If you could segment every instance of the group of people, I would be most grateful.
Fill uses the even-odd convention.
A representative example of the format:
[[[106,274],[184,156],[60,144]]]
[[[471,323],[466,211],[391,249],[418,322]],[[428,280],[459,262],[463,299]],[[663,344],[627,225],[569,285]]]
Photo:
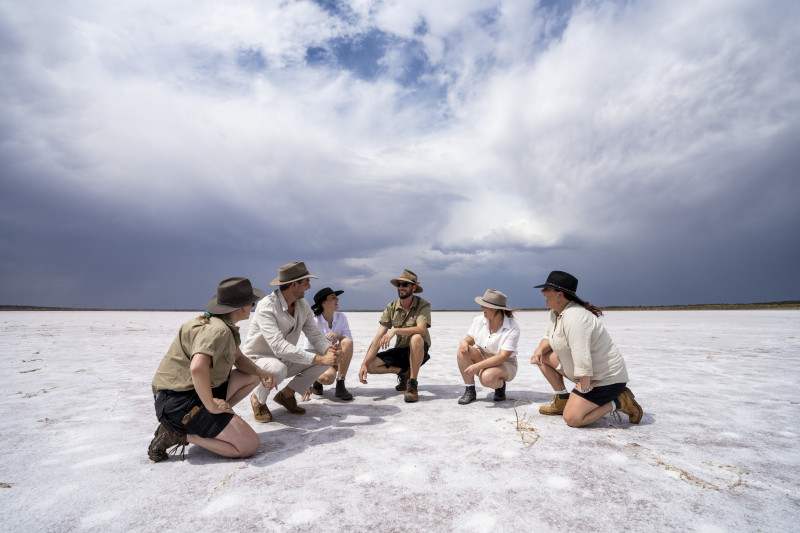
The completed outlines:
[[[152,383],[158,425],[147,454],[157,463],[191,443],[226,457],[249,457],[257,451],[260,441],[252,427],[233,412],[232,407],[249,395],[256,422],[267,423],[273,419],[266,402],[271,391],[287,380],[291,380],[273,395],[273,401],[295,415],[307,412],[297,401],[324,394],[324,386],[335,384],[335,397],[346,402],[354,399],[344,383],[353,355],[353,341],[346,315],[338,311],[338,297],[344,292],[326,287],[315,294],[313,307],[303,298],[313,276],[302,261],[284,265],[269,285],[278,288],[268,295],[252,286],[248,278],[234,277],[221,281],[202,315],[185,322],[158,367]],[[600,321],[601,310],[576,296],[578,280],[566,272],[552,271],[540,288],[550,311],[546,333],[531,359],[555,391],[551,404],[538,408],[543,415],[562,415],[568,426],[583,427],[616,410],[627,414],[631,423],[639,423],[643,411],[626,385],[628,380],[624,359]],[[395,374],[405,402],[417,402],[419,369],[430,359],[431,304],[417,294],[424,292],[414,271],[406,270],[391,282],[397,289],[398,298],[387,305],[379,320],[379,328],[366,353],[358,373],[359,381],[366,385],[368,374]],[[455,356],[466,388],[458,403],[464,406],[476,400],[475,378],[494,391],[493,401],[505,400],[506,383],[513,380],[517,372],[517,348],[520,330],[505,294],[491,288],[475,300],[484,312],[474,319]],[[252,317],[246,339],[242,343],[236,322]],[[572,391],[565,389],[564,377],[576,384]],[[301,332],[307,338],[304,347],[299,345]]]

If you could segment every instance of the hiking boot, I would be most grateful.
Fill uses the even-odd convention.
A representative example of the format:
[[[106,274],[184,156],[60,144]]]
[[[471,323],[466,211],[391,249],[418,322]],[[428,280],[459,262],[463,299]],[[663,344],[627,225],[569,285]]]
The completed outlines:
[[[643,415],[643,411],[640,405],[636,401],[633,393],[626,387],[623,392],[619,395],[617,399],[620,403],[620,407],[615,410],[617,411],[621,411],[629,416],[629,422],[636,424],[640,422]]]
[[[257,395],[253,393],[250,398],[255,420],[258,422],[267,423],[272,421],[272,416],[266,404],[261,404],[258,399]]]
[[[349,401],[353,400],[353,395],[346,389],[344,379],[340,380],[337,380],[336,385],[335,397],[336,397],[345,401]]]
[[[459,404],[464,405],[468,404],[476,400],[476,390],[474,385],[472,386],[466,386],[465,391],[458,401]]]
[[[398,383],[395,388],[396,391],[407,391],[407,385],[410,375],[410,369],[405,370],[405,371],[398,373]]]
[[[283,389],[282,391],[275,395],[273,399],[277,403],[281,405],[285,408],[290,412],[294,414],[305,414],[306,410],[302,407],[298,406],[294,394],[288,395],[283,393],[287,390]]]
[[[148,449],[148,455],[151,460],[155,462],[159,462],[168,459],[170,455],[176,455],[178,446],[183,446],[180,453],[183,460],[183,452],[188,443],[185,435],[180,435],[168,429],[161,423],[156,431]],[[168,448],[175,447],[169,453]]]
[[[547,406],[540,406],[538,411],[542,414],[547,415],[562,415],[565,407],[567,404],[568,398],[562,399],[558,394],[554,394],[552,400],[551,404]]]
[[[405,402],[409,403],[418,402],[418,383],[416,379],[409,378],[407,384],[407,389],[404,395]]]
[[[504,382],[502,386],[500,388],[496,389],[495,390],[493,399],[496,403],[498,401],[502,401],[506,400],[505,389],[506,391],[506,383]]]
[[[315,382],[312,385],[312,391],[314,395],[322,396],[323,394],[323,385],[317,381],[313,381]]]

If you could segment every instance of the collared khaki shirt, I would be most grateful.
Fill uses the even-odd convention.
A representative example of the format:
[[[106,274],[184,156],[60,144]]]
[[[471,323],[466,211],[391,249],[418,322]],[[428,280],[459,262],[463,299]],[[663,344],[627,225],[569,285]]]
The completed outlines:
[[[210,375],[212,389],[227,381],[236,358],[237,348],[240,342],[239,328],[225,319],[215,316],[210,318],[208,324],[203,324],[203,317],[197,317],[183,324],[174,340],[159,365],[152,383],[152,389],[154,394],[161,390],[186,391],[195,389],[190,369],[193,354],[201,353],[211,357]]]
[[[413,296],[409,312],[405,313],[399,299],[389,303],[380,318],[380,325],[390,328],[401,328],[414,327],[420,322],[426,323],[427,327],[423,335],[425,343],[431,346],[431,339],[428,329],[432,327],[431,318],[431,307],[429,302],[417,296]],[[400,348],[404,348],[410,346],[410,336],[397,335],[396,340],[395,347]]]

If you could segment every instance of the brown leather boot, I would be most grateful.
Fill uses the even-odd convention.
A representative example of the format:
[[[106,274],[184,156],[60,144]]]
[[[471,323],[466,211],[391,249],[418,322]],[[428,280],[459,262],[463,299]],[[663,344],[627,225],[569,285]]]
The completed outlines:
[[[266,404],[261,404],[258,399],[256,394],[252,393],[250,398],[255,420],[258,422],[267,423],[272,421],[272,416]]]
[[[148,449],[148,455],[151,460],[155,462],[159,462],[165,460],[171,455],[175,455],[179,446],[183,447],[180,452],[182,460],[184,455],[183,451],[188,444],[186,435],[179,435],[171,430],[166,428],[163,424],[160,424],[156,431]],[[175,448],[168,453],[168,449],[173,447]]]
[[[408,403],[418,402],[418,383],[416,379],[408,379],[407,385],[407,389],[404,395],[404,401]]]
[[[636,424],[640,422],[643,415],[643,411],[640,405],[636,402],[634,394],[626,387],[622,393],[618,397],[620,404],[620,408],[616,409],[616,411],[621,411],[629,416],[629,422]]]
[[[560,398],[559,394],[554,394],[551,404],[546,406],[540,406],[538,411],[542,414],[547,415],[562,415],[568,401],[568,398],[564,399]]]
[[[290,412],[294,414],[305,414],[306,410],[302,407],[298,406],[294,394],[289,395],[286,393],[288,389],[284,389],[277,394],[273,398],[275,402],[281,405],[285,408]]]
[[[410,375],[410,369],[407,370],[398,374],[398,383],[395,388],[396,391],[407,391],[407,385]]]

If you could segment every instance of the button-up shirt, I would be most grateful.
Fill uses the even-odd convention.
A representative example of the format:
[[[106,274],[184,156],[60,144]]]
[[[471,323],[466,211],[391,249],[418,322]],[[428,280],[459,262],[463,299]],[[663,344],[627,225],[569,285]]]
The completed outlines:
[[[551,309],[545,338],[550,341],[550,345],[560,361],[559,369],[570,381],[577,382],[580,377],[589,376],[601,386],[628,382],[628,377],[625,364],[621,354],[606,330],[601,320],[577,302],[569,302],[560,315]]]
[[[410,308],[408,314],[403,311],[400,298],[388,304],[379,321],[381,325],[390,328],[403,328],[414,327],[420,322],[425,322],[427,325],[423,335],[424,342],[431,346],[431,341],[428,329],[432,326],[431,321],[431,307],[429,302],[417,296],[413,296]],[[402,348],[410,346],[410,336],[397,335],[395,347]]]
[[[505,350],[511,352],[511,358],[516,357],[520,331],[517,322],[512,318],[505,316],[501,327],[496,333],[491,333],[488,319],[482,315],[475,317],[467,334],[474,339],[475,345],[491,355],[497,355],[500,351]]]
[[[262,357],[274,357],[283,361],[312,365],[315,354],[307,351],[297,345],[302,332],[311,343],[316,353],[322,355],[331,344],[320,331],[315,322],[312,310],[307,302],[302,298],[295,301],[294,315],[288,314],[288,305],[280,289],[276,290],[258,302],[251,320],[247,338],[242,346],[243,353],[254,361]]]
[[[316,315],[314,319],[323,336],[331,332],[348,338],[352,340],[352,334],[350,330],[348,321],[345,315],[335,310],[331,327],[329,327],[327,321],[322,314]],[[305,348],[307,350],[313,350],[314,348],[311,342],[307,340]]]

